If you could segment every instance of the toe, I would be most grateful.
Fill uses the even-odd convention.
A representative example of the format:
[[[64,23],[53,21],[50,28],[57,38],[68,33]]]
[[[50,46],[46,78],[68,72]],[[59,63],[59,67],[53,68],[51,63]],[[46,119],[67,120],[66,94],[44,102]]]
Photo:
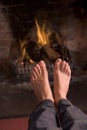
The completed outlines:
[[[71,74],[71,70],[69,64],[67,63],[66,69],[66,73],[70,76]]]
[[[40,74],[41,74],[41,69],[39,64],[37,64],[36,67],[36,71],[37,75]]]
[[[43,60],[39,62],[39,65],[42,66],[46,66],[45,62]]]
[[[31,73],[31,80],[35,80],[38,76],[40,72],[40,69],[38,63],[33,69]]]
[[[46,72],[47,71],[45,62],[44,61],[40,61],[39,64],[42,71],[42,72]]]
[[[65,65],[64,71],[66,71],[64,72],[68,74],[68,72],[69,66],[67,62]]]
[[[57,59],[55,63],[56,64],[60,63],[62,60],[61,59]]]
[[[61,66],[61,70],[62,72],[66,72],[67,65],[66,61],[62,61]]]
[[[69,66],[68,71],[68,75],[71,76],[71,70]]]
[[[37,74],[35,70],[35,67],[34,70],[32,72],[32,79],[36,80],[35,79],[37,78]]]
[[[55,63],[55,69],[60,69],[60,65],[62,61],[61,59],[57,59]]]
[[[33,72],[35,75],[39,75],[37,74],[39,73],[37,67],[38,69],[37,65],[36,65],[33,70]]]

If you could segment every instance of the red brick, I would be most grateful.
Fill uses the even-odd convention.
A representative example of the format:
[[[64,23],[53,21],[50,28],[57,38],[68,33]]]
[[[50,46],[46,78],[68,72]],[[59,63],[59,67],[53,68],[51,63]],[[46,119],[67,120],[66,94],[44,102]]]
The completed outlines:
[[[0,38],[0,48],[7,47],[8,47],[12,44],[14,40],[1,40]]]
[[[8,57],[10,52],[10,48],[4,47],[6,48],[0,48],[0,57]]]

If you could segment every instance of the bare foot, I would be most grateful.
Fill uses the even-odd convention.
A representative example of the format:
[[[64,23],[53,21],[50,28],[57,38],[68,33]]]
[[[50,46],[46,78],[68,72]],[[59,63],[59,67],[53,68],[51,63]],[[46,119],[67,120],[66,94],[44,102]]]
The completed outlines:
[[[69,87],[70,80],[71,76],[71,72],[70,67],[66,61],[61,61],[63,60],[59,59],[55,62],[54,73],[54,94],[55,102],[58,103],[59,101],[59,100],[63,99],[67,99],[67,95]]]
[[[34,68],[31,75],[31,79],[32,87],[37,97],[40,102],[43,100],[48,99],[52,100],[54,103],[54,101],[50,87],[48,78],[48,74],[45,63],[43,62],[45,61],[40,61]]]

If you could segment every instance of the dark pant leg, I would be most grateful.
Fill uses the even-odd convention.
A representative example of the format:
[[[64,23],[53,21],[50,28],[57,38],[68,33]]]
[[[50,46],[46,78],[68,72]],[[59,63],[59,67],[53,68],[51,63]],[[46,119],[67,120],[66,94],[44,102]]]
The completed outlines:
[[[58,126],[56,118],[56,112],[53,102],[50,100],[44,100],[43,102],[39,104],[35,110],[33,112],[30,117],[29,122],[29,129],[27,130],[63,130],[60,128],[58,128]]]
[[[61,125],[62,126],[64,130],[87,130],[87,115],[86,115],[78,108],[73,105],[67,100],[63,99],[65,100],[61,100],[58,104],[58,111],[60,119]]]

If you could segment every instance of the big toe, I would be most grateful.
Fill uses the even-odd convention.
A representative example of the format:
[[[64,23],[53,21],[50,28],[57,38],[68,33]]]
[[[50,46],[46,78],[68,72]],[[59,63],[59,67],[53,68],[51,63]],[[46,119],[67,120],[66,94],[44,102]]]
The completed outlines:
[[[40,61],[39,64],[41,68],[42,72],[43,72],[47,71],[45,62],[44,61]]]
[[[62,61],[61,59],[57,59],[55,63],[55,70],[56,70],[60,69],[60,65]]]

